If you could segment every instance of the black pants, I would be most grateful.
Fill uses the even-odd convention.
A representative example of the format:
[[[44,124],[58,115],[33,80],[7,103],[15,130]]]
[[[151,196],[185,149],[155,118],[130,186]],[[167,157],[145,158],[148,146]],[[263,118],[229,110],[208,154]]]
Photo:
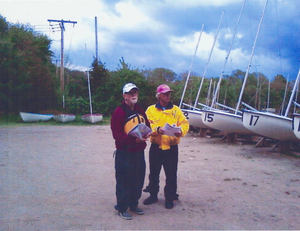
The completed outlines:
[[[124,212],[129,208],[134,208],[138,206],[138,200],[140,199],[144,182],[146,163],[145,165],[144,151],[133,152],[129,152],[121,150],[117,150],[115,158],[115,168],[116,186],[116,190],[117,204],[114,208],[120,212]]]
[[[161,150],[157,144],[151,144],[149,155],[150,172],[149,177],[149,181],[148,190],[151,195],[157,195],[159,191],[159,177],[162,165],[166,176],[166,180],[164,190],[164,195],[166,199],[171,200],[178,200],[177,187],[177,178],[178,156],[178,145],[174,145],[168,150]]]

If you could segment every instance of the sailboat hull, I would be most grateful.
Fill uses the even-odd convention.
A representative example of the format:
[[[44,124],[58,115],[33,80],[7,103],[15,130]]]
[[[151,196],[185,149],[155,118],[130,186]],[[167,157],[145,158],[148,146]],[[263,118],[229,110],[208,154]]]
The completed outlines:
[[[264,112],[244,110],[243,113],[243,125],[248,129],[262,136],[278,140],[287,141],[293,141],[298,140],[294,133],[292,129],[292,119],[290,118],[270,113]]]
[[[52,119],[53,118],[53,114],[39,114],[35,113],[19,112],[20,116],[24,122],[33,122],[44,121],[44,122]]]
[[[233,114],[226,112],[214,110],[203,110],[202,113],[202,120],[204,124],[214,129],[222,131],[228,133],[234,133],[244,135],[256,135],[251,131],[247,129],[243,126],[242,120],[242,116]]]
[[[102,121],[103,117],[103,115],[101,114],[87,114],[82,116],[82,121],[86,122],[87,123],[93,123],[91,124],[97,123],[101,121]]]
[[[186,117],[189,123],[189,125],[194,127],[201,128],[206,128],[204,129],[210,128],[202,122],[202,112],[197,110],[181,109],[183,113]]]
[[[300,114],[293,114],[292,117],[293,117],[293,121],[292,128],[295,135],[299,140],[300,138]]]
[[[75,120],[75,115],[71,114],[60,114],[58,115],[54,115],[54,120],[58,122],[64,123],[71,122]]]

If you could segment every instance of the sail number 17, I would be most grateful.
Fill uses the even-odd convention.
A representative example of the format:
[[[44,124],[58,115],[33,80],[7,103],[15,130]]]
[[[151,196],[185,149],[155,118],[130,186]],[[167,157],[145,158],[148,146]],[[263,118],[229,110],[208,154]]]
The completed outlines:
[[[255,126],[258,121],[259,117],[260,116],[255,115],[251,115],[249,125],[251,126]]]

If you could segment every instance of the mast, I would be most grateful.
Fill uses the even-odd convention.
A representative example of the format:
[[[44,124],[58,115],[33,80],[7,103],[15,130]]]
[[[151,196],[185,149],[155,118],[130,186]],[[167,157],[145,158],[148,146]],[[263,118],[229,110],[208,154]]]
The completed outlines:
[[[210,62],[210,61],[214,48],[216,42],[220,27],[224,14],[224,12],[223,10],[219,23],[216,34],[214,38],[214,40],[209,56],[208,60],[206,64],[205,68],[200,84],[197,94],[194,105],[194,109],[196,108],[198,101],[198,100],[200,93],[204,80],[208,66]]]
[[[184,89],[182,95],[179,106],[181,108],[182,103],[185,93],[188,82],[190,77],[191,71],[194,61],[195,57],[197,53],[198,47],[201,37],[204,26],[204,24],[202,24],[202,26],[198,40],[195,50],[195,52],[190,66],[186,82],[185,83]]]
[[[298,87],[300,74],[300,69],[299,69],[297,77],[295,82],[294,85],[291,96],[290,95],[290,99],[285,113],[285,117],[287,117],[289,111],[294,97]]]
[[[283,115],[285,101],[286,99],[286,94],[289,81],[289,75],[288,75],[286,84],[285,89],[283,100],[281,108],[281,112],[280,115]]]
[[[267,0],[264,7],[261,17],[260,21],[256,35],[254,43],[248,65],[244,79],[242,87],[240,93],[238,101],[235,112],[235,116],[237,113],[241,102],[242,96],[244,91],[248,76],[250,67],[251,65],[257,40],[260,30],[264,15],[265,11],[267,6],[268,0]]]
[[[92,115],[93,114],[92,105],[91,92],[90,83],[89,70],[87,70],[87,74],[88,84],[89,96],[90,110],[90,114]]]
[[[269,108],[270,96],[270,80],[269,78],[268,87],[268,95],[267,104],[267,108]]]
[[[231,43],[228,50],[227,54],[225,58],[225,62],[220,76],[219,79],[217,86],[216,91],[213,97],[211,105],[211,109],[213,107],[216,101],[217,95],[219,91],[222,78],[223,78],[224,73],[227,63],[229,56],[230,55],[233,44],[237,31],[238,27],[241,17],[246,1],[247,0],[245,0],[242,6],[237,22],[235,26],[234,33]]]
[[[95,41],[96,45],[95,43],[96,53],[96,58],[95,56],[97,62],[98,60],[98,40],[97,25],[97,17],[95,17]]]
[[[206,100],[206,105],[208,105],[210,100],[210,96],[212,84],[212,79],[210,79],[209,89],[208,92]]]

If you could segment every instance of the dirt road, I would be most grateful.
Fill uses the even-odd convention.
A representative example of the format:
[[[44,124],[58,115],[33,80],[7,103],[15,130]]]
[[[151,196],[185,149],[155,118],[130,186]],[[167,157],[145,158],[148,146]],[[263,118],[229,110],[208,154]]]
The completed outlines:
[[[175,202],[175,207],[170,210],[164,209],[163,189],[159,194],[159,201],[147,207],[141,203],[149,194],[143,193],[139,206],[146,212],[142,216],[134,215],[133,220],[127,221],[120,218],[114,208],[116,200],[115,195],[114,161],[113,157],[114,145],[109,126],[31,126],[0,127],[0,171],[1,183],[0,187],[1,197],[0,230],[7,230],[179,230],[248,229],[300,229],[300,158],[283,156],[269,148],[254,148],[254,145],[229,145],[217,138],[209,139],[196,137],[190,134],[181,140],[178,176],[178,191],[180,201]],[[161,190],[164,186],[164,174],[161,174]],[[149,144],[145,153],[148,160]],[[147,177],[144,185],[148,183]]]

